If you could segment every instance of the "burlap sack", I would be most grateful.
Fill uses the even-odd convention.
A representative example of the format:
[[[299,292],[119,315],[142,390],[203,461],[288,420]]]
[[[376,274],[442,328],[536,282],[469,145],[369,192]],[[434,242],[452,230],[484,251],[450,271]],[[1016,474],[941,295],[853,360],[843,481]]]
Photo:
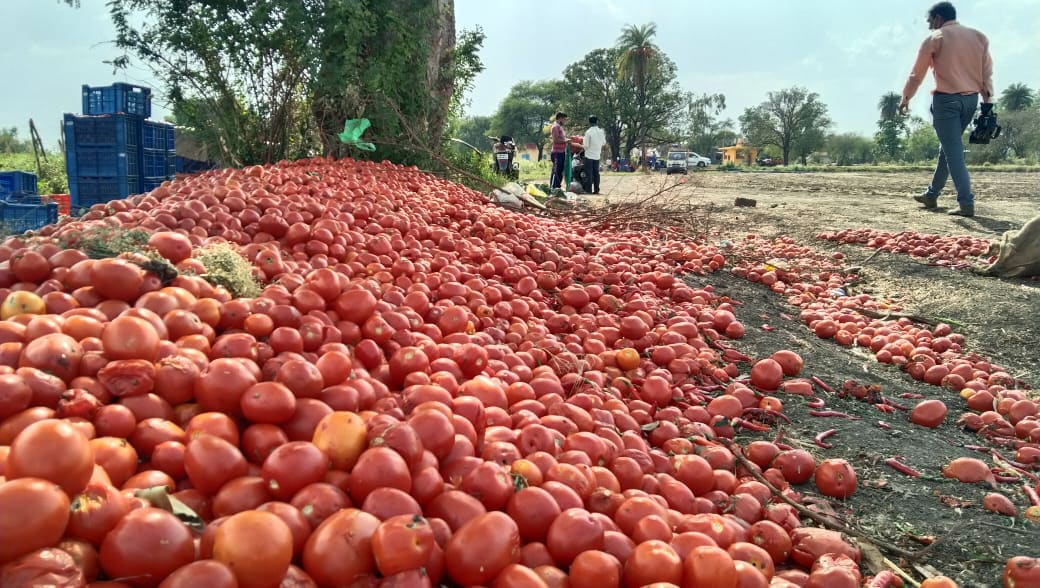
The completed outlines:
[[[1020,230],[1013,230],[1005,232],[1000,241],[992,246],[997,248],[998,256],[995,262],[982,270],[983,274],[1004,277],[1026,277],[1040,275],[1040,215],[1028,221]]]

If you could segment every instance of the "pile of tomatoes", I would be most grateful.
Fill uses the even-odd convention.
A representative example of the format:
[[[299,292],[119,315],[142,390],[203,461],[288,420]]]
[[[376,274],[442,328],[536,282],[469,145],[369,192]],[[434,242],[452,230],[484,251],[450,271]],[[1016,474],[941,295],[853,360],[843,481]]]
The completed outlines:
[[[809,527],[760,478],[794,501],[801,499],[792,485],[814,482],[823,494],[843,498],[855,491],[855,473],[842,459],[816,463],[809,453],[764,440],[742,447],[729,442],[739,427],[754,427],[753,415],[783,410],[775,391],[801,370],[801,358],[785,350],[757,363],[746,379],[747,359],[719,342],[744,334],[732,305],[707,288],[692,288],[674,276],[724,268],[727,258],[713,245],[652,241],[642,233],[605,233],[489,207],[480,193],[397,165],[312,159],[263,167],[214,171],[165,184],[149,194],[109,203],[29,237],[7,238],[0,249],[0,585],[217,587],[404,586],[859,586],[859,550],[836,532]],[[95,260],[76,247],[78,237],[100,228],[148,230],[150,255],[160,254],[178,273],[159,276],[142,252]],[[244,299],[209,281],[202,251],[219,243],[234,246],[263,287],[261,295]]]
[[[865,228],[859,229],[845,229],[835,232],[821,233],[816,238],[845,244],[850,243],[861,244],[881,251],[902,253],[929,260],[931,265],[963,267],[967,262],[989,255],[991,241],[969,236],[948,236],[907,231],[896,233]]]

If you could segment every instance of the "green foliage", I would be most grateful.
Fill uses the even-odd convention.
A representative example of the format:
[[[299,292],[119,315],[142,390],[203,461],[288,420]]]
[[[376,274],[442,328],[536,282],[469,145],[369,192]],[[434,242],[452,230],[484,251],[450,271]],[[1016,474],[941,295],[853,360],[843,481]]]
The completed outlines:
[[[36,170],[36,159],[31,151],[27,153],[0,154],[0,170],[18,170],[36,173],[38,177],[38,190],[40,194],[68,194],[68,186],[64,156],[60,153],[48,153],[46,159],[41,155],[40,161],[41,169]]]
[[[900,118],[884,120],[879,121],[879,129],[875,136],[875,148],[878,158],[882,161],[898,161],[902,155],[904,150],[904,138],[907,133],[907,129]]]
[[[705,155],[712,153],[716,147],[723,146],[723,143],[729,144],[736,139],[733,129],[733,123],[731,119],[722,119],[721,114],[726,108],[725,96],[720,93],[689,96],[687,109],[688,123],[688,146],[696,152]]]
[[[868,163],[873,162],[874,142],[870,139],[856,133],[844,133],[842,134],[832,134],[827,137],[826,144],[826,151],[832,162],[839,166],[844,166]]]
[[[492,120],[491,131],[494,136],[510,135],[518,145],[533,143],[537,145],[539,160],[541,159],[547,136],[546,126],[559,105],[560,89],[559,83],[555,81],[543,81],[539,82],[521,81],[513,86],[501,103]]]
[[[0,128],[0,154],[24,153],[28,153],[32,151],[32,143],[28,140],[19,139],[17,126],[16,127]]]
[[[1020,83],[1015,83],[1010,85],[1001,93],[1000,103],[1001,107],[1007,111],[1017,111],[1024,110],[1033,105],[1036,95],[1031,88],[1024,84]]]
[[[208,0],[108,0],[117,35],[115,45],[125,52],[111,62],[116,67],[128,67],[134,59],[147,66],[168,90],[178,124],[186,125],[205,144],[211,158],[227,165],[246,165],[319,154],[356,155],[336,139],[346,119],[369,118],[374,125],[368,137],[380,146],[374,157],[421,165],[429,163],[428,150],[439,150],[451,117],[460,114],[465,105],[463,97],[481,68],[478,52],[485,36],[479,30],[463,32],[456,41],[452,1],[418,0]]]
[[[894,120],[900,117],[899,107],[901,100],[900,94],[893,92],[888,92],[881,96],[878,103],[878,108],[880,112],[880,121],[889,121]]]
[[[632,85],[617,76],[618,63],[623,51],[617,48],[601,48],[588,53],[580,60],[567,66],[564,70],[561,91],[564,110],[574,116],[578,126],[584,128],[588,115],[598,116],[598,124],[604,131],[610,151],[613,156],[620,152],[627,120],[631,119],[631,107],[634,98]]]
[[[470,116],[460,119],[454,127],[453,137],[461,140],[473,147],[484,152],[489,152],[491,146],[488,138],[493,122],[492,117],[486,116]],[[456,144],[456,149],[469,149],[469,147]]]
[[[766,101],[755,107],[748,108],[740,118],[742,131],[752,145],[759,146],[773,145],[781,149],[785,166],[791,161],[791,155],[804,160],[809,154],[823,146],[826,131],[832,124],[827,112],[827,106],[820,101],[818,94],[799,87],[794,87],[769,93]]]
[[[235,298],[252,298],[258,296],[261,292],[261,288],[252,271],[252,264],[247,260],[231,245],[224,243],[218,243],[206,247],[199,253],[198,258],[203,264],[206,269],[206,273],[200,276],[212,284],[225,287]]]
[[[904,145],[903,160],[910,162],[934,162],[938,156],[939,148],[939,141],[932,126],[922,119],[912,120],[910,131]]]

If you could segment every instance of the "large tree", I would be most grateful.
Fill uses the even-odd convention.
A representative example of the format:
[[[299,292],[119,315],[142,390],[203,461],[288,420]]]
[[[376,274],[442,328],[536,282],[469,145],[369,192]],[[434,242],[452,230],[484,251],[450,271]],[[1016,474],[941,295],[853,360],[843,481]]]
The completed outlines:
[[[468,116],[460,119],[456,127],[454,138],[463,141],[469,145],[481,151],[489,152],[491,147],[488,137],[493,124],[493,119],[489,116],[481,116]]]
[[[792,153],[804,162],[808,155],[823,145],[826,131],[832,124],[827,112],[827,107],[819,99],[818,94],[799,87],[795,87],[769,93],[766,100],[758,106],[747,108],[740,118],[742,130],[751,144],[759,147],[772,145],[780,148],[785,166],[789,163]]]
[[[720,118],[726,107],[725,96],[719,92],[715,94],[702,94],[698,96],[691,96],[687,107],[688,125],[688,143],[690,148],[702,155],[709,156],[727,138],[733,135],[733,120]]]
[[[541,161],[546,138],[545,128],[559,102],[560,92],[559,83],[555,81],[521,81],[513,86],[500,104],[498,110],[492,118],[491,132],[496,136],[511,135],[518,144],[534,143],[537,147],[539,160]]]
[[[869,138],[856,133],[830,134],[826,140],[826,148],[827,154],[836,165],[843,166],[868,163],[872,161],[874,149],[874,142]]]
[[[1035,97],[1033,90],[1026,85],[1021,83],[1014,83],[1005,88],[1001,94],[1000,103],[1003,108],[1008,111],[1016,111],[1023,110],[1029,107],[1033,104]]]
[[[630,84],[617,76],[617,64],[622,52],[619,48],[595,49],[575,63],[569,65],[565,68],[560,88],[563,109],[574,117],[578,127],[583,127],[588,116],[597,115],[599,127],[603,127],[612,156],[617,158],[622,149],[627,118],[633,115],[634,92]]]
[[[877,106],[880,112],[880,120],[884,121],[889,120],[894,120],[900,117],[899,107],[901,100],[901,96],[897,93],[893,92],[889,92],[882,95],[879,100]]]
[[[460,79],[471,79],[480,68],[476,53],[483,38],[479,31],[456,39],[453,0],[108,0],[116,32],[116,45],[125,52],[112,63],[123,68],[135,59],[147,66],[166,89],[181,123],[195,128],[214,158],[224,163],[240,165],[308,155],[317,152],[340,155],[348,151],[336,138],[346,119],[368,117],[373,125],[365,138],[380,145],[376,157],[415,162],[422,157],[422,148],[439,149]]]
[[[661,64],[661,53],[653,39],[656,34],[656,26],[653,22],[640,26],[628,25],[622,31],[616,45],[621,52],[617,65],[619,78],[632,82],[636,92],[636,125],[644,118],[644,111],[648,104],[650,79]],[[645,124],[636,139],[640,145],[641,154],[645,155],[648,137],[643,133],[647,130]]]

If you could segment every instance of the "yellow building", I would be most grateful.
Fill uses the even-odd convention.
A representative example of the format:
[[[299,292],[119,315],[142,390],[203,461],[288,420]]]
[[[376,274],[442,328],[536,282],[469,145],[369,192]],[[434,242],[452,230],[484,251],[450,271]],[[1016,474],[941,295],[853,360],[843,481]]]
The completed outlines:
[[[758,149],[754,147],[746,147],[742,139],[738,139],[736,145],[718,148],[722,155],[722,164],[728,163],[739,164],[752,165],[757,161]]]

